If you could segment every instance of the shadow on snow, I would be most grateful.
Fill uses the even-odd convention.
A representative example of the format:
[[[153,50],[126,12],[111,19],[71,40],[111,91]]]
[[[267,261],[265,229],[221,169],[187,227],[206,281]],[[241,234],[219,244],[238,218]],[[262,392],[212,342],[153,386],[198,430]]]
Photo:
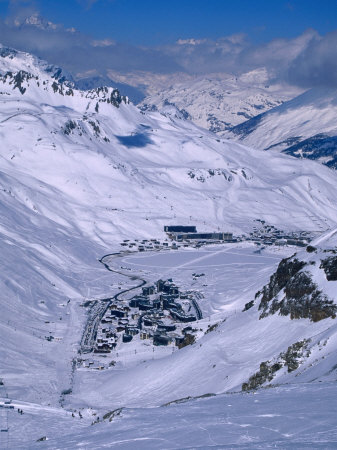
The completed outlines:
[[[127,136],[116,136],[120,143],[125,146],[130,148],[134,147],[138,147],[139,148],[144,147],[148,144],[152,144],[153,142],[147,134],[143,133],[135,133],[135,134]]]

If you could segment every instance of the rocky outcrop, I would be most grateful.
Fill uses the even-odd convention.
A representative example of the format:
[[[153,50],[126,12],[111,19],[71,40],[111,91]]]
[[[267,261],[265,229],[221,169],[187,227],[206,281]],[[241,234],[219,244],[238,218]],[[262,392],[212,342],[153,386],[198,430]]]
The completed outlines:
[[[321,261],[321,265],[320,266],[324,271],[326,275],[327,280],[330,281],[337,281],[337,256],[331,256]]]
[[[304,357],[308,357],[310,354],[310,350],[306,350],[311,339],[305,339],[295,343],[288,347],[287,351],[280,354],[280,358],[283,363],[283,365],[287,367],[288,373],[289,373],[297,369],[300,365]]]
[[[253,375],[249,378],[248,382],[242,384],[242,391],[254,390],[262,386],[265,382],[270,381],[274,378],[275,373],[282,368],[282,365],[278,363],[271,364],[268,360],[260,364],[259,370]]]
[[[296,258],[285,258],[280,262],[278,267],[275,273],[270,277],[270,281],[267,285],[263,287],[262,292],[257,293],[256,297],[262,293],[261,303],[258,309],[263,311],[263,313],[268,309],[270,301],[284,288],[294,275],[300,271],[307,263],[300,261]]]
[[[26,88],[22,85],[32,79],[38,80],[38,77],[35,76],[24,71],[19,71],[15,73],[9,72],[6,73],[2,76],[0,76],[0,80],[4,83],[8,83],[9,85],[13,85],[13,89],[18,89],[22,95],[26,92]]]
[[[126,105],[130,102],[126,96],[122,96],[118,90],[113,88],[107,87],[100,87],[98,88],[92,89],[88,91],[85,91],[85,97],[91,99],[95,99],[99,102],[103,102],[110,103],[114,106],[118,108],[123,101]]]
[[[279,355],[273,362],[267,361],[262,362],[258,371],[250,377],[248,381],[242,384],[242,391],[254,390],[260,387],[265,383],[272,380],[277,372],[285,366],[287,369],[288,373],[295,371],[303,361],[304,358],[310,356],[310,350],[307,349],[311,339],[304,339],[289,346],[287,350]]]
[[[298,158],[306,158],[314,160],[320,160],[329,167],[336,169],[337,167],[337,136],[333,135],[331,136],[326,133],[320,133],[315,135],[296,143],[281,151],[282,152]]]
[[[0,81],[10,86],[14,89],[18,89],[22,95],[26,93],[29,88],[31,83],[34,81],[38,87],[44,90],[51,89],[54,94],[58,94],[64,96],[72,96],[77,95],[84,98],[96,101],[96,112],[99,112],[99,103],[105,103],[110,104],[117,108],[121,105],[121,103],[129,104],[129,100],[126,96],[122,96],[118,90],[110,87],[102,87],[86,91],[78,91],[74,90],[72,82],[64,81],[63,83],[64,78],[60,72],[53,73],[49,79],[45,79],[22,70],[15,72],[8,71],[2,75],[0,73]]]
[[[337,305],[323,293],[313,281],[312,276],[309,270],[303,272],[303,268],[309,264],[294,258],[288,258],[281,261],[276,271],[270,278],[269,282],[256,296],[262,296],[259,308],[261,312],[260,319],[272,314],[278,313],[284,316],[290,316],[291,319],[307,318],[314,322],[330,317],[335,319],[337,311]],[[326,263],[327,270],[330,270],[329,276],[334,276],[333,267],[335,267],[333,260]]]

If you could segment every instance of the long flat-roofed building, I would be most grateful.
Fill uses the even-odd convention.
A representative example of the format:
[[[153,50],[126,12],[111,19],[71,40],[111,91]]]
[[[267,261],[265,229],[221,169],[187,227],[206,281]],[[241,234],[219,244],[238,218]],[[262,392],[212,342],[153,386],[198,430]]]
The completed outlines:
[[[196,240],[215,240],[232,241],[233,237],[233,234],[228,232],[220,232],[216,233],[194,233],[182,234],[178,233],[174,235],[177,240],[183,240],[187,239]]]
[[[164,231],[170,233],[180,233],[178,232],[187,233],[196,233],[197,231],[196,226],[189,226],[175,225],[173,226],[164,226]]]

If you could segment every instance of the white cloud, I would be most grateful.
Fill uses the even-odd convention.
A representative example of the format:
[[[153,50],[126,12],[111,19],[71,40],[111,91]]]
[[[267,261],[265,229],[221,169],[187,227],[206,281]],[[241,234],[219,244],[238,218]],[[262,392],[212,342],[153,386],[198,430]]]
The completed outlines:
[[[178,40],[175,44],[154,48],[139,47],[116,42],[111,39],[93,39],[72,29],[66,29],[61,25],[55,25],[39,17],[33,3],[27,0],[12,0],[12,15],[4,22],[0,23],[0,42],[9,46],[34,53],[50,62],[61,66],[74,73],[96,70],[97,74],[104,76],[110,71],[122,73],[140,71],[153,72],[159,74],[183,72],[194,75],[202,75],[210,73],[231,73],[239,75],[257,68],[265,67],[270,76],[305,87],[320,85],[337,85],[337,31],[322,37],[314,30],[309,30],[294,39],[277,39],[258,45],[253,45],[243,33],[226,36],[216,40],[191,38]],[[82,5],[92,6],[92,1],[86,2]],[[27,16],[32,19],[27,21]]]
[[[322,37],[318,35],[314,36],[303,51],[298,54],[292,61],[289,68],[288,77],[289,81],[304,87],[319,86],[337,87],[337,30]]]
[[[105,39],[101,40],[93,40],[91,43],[92,46],[95,47],[107,47],[111,46],[116,45],[116,42],[110,39]]]

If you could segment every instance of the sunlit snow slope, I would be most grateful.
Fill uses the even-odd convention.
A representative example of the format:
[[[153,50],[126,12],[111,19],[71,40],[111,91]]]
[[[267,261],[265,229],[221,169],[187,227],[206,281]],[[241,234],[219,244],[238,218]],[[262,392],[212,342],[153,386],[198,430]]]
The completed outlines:
[[[306,158],[319,161],[330,167],[337,168],[337,129],[336,125],[337,103],[337,90],[330,88],[314,88],[295,98],[281,105],[238,125],[225,135],[230,138],[238,140],[246,145],[260,149],[270,150],[274,149],[299,158]]]

